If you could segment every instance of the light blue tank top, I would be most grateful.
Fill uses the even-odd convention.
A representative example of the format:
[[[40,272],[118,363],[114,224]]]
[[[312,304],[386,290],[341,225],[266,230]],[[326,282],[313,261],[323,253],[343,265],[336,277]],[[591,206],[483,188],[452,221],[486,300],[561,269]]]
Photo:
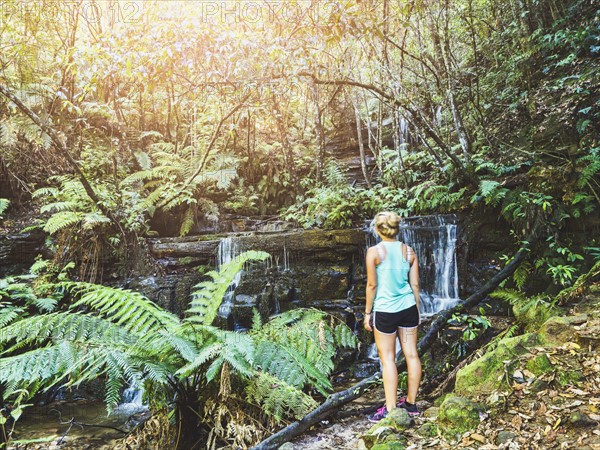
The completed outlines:
[[[409,283],[409,278],[410,264],[404,257],[402,253],[402,243],[398,241],[392,242],[382,241],[381,245],[385,246],[386,253],[385,258],[376,268],[377,278],[377,288],[374,303],[373,310],[379,312],[398,312],[417,304],[411,287]]]

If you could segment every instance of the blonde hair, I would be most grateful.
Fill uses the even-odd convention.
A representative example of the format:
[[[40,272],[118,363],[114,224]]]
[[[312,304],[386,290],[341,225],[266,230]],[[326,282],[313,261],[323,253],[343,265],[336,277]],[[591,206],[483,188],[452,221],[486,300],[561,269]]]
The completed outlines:
[[[395,212],[388,211],[377,214],[373,220],[372,225],[374,225],[377,232],[381,235],[390,238],[394,238],[398,234],[401,220],[399,216]]]

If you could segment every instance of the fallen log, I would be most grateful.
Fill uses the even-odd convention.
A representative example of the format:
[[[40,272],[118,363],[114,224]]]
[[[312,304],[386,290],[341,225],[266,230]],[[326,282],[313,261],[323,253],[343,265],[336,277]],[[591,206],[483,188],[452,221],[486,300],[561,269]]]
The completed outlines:
[[[339,407],[358,398],[381,378],[381,371],[362,380],[348,389],[336,393],[329,396],[326,401],[313,410],[300,420],[292,423],[286,427],[261,442],[250,450],[274,450],[283,444],[300,435],[310,427],[337,411]],[[483,287],[469,297],[452,308],[441,312],[432,323],[426,334],[419,342],[417,347],[420,354],[426,351],[434,342],[440,331],[452,315],[465,309],[478,304],[504,280],[512,275],[518,267],[525,259],[529,251],[530,238],[508,264],[488,281]],[[398,362],[398,368],[402,370],[406,365],[403,357]]]

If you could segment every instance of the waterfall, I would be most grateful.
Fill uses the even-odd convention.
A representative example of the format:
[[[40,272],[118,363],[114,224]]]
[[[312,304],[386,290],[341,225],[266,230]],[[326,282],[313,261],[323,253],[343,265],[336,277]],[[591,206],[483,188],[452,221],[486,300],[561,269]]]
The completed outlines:
[[[401,239],[414,249],[419,261],[419,274],[421,290],[421,311],[423,315],[431,315],[455,305],[459,301],[458,288],[458,276],[456,254],[457,228],[455,216],[450,215],[446,216],[438,215],[407,218],[401,226]]]
[[[148,406],[143,403],[143,397],[144,391],[142,387],[132,383],[128,388],[124,389],[122,395],[121,402],[112,412],[111,416],[118,418],[128,419],[133,415],[148,410]]]
[[[226,237],[221,240],[219,244],[217,258],[217,264],[218,268],[234,260],[240,254],[238,242],[233,237]],[[233,301],[236,289],[241,279],[241,271],[236,274],[236,275],[228,289],[218,310],[218,315],[226,319],[231,315],[233,307]]]
[[[423,316],[431,315],[455,305],[459,301],[458,288],[458,276],[456,254],[457,228],[456,217],[452,215],[436,215],[407,218],[403,221],[400,227],[400,239],[414,249],[419,261],[419,272],[421,295],[421,312]],[[368,248],[377,242],[374,236],[368,234],[366,244]]]

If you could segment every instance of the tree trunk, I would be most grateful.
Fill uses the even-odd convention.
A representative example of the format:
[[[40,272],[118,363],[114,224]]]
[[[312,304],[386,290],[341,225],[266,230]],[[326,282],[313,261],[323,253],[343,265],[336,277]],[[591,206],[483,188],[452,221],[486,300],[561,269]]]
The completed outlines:
[[[366,183],[368,188],[371,189],[371,183],[368,172],[366,161],[366,157],[365,153],[363,140],[362,135],[362,124],[360,116],[359,110],[356,104],[354,106],[355,114],[355,118],[357,131],[357,135],[360,157],[361,169]]]

